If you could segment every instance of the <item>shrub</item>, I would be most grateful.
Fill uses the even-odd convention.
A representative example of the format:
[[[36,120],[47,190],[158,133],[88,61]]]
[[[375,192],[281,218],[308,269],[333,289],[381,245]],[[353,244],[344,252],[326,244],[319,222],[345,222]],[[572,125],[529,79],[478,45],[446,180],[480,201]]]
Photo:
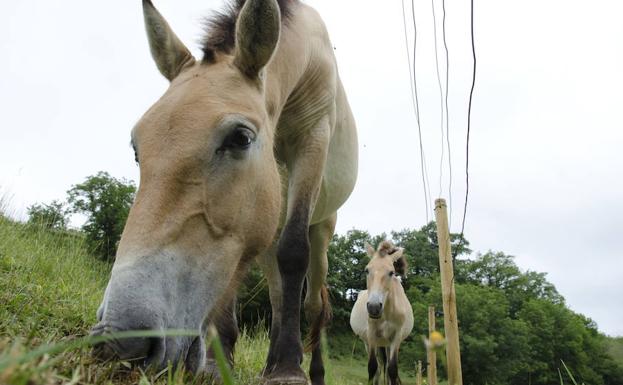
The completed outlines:
[[[86,236],[87,243],[90,249],[104,260],[113,260],[130,208],[135,196],[136,188],[133,181],[123,179],[119,180],[111,176],[106,172],[99,172],[95,175],[87,177],[85,181],[72,187],[68,192],[68,201],[71,212],[85,214],[88,218],[82,229]]]

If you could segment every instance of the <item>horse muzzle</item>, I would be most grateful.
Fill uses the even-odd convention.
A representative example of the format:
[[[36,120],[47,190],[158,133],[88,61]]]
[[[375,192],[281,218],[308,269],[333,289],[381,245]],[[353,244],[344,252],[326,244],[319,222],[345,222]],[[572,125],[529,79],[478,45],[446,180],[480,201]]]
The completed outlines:
[[[202,330],[209,304],[202,301],[191,301],[192,298],[204,298],[209,297],[201,287],[192,284],[196,282],[195,277],[186,274],[178,267],[152,264],[147,265],[137,264],[114,269],[101,305],[97,313],[98,323],[92,328],[91,335],[109,337],[94,347],[93,352],[96,358],[107,360],[120,360],[129,361],[139,367],[159,370],[172,363],[174,367],[182,362],[189,371],[196,372],[201,371],[205,365],[206,350]]]
[[[91,336],[109,336],[110,339],[95,345],[93,349],[93,354],[97,359],[106,361],[117,360],[128,361],[138,367],[145,369],[149,368],[159,370],[165,368],[170,361],[174,367],[183,362],[188,371],[197,373],[205,366],[205,343],[202,336],[167,336],[166,330],[149,329],[138,331],[150,335],[145,337],[130,337],[137,330],[119,330],[104,323],[99,323],[91,330]]]
[[[382,314],[383,304],[380,302],[368,302],[367,305],[367,309],[369,317],[373,319],[377,319],[381,318]]]

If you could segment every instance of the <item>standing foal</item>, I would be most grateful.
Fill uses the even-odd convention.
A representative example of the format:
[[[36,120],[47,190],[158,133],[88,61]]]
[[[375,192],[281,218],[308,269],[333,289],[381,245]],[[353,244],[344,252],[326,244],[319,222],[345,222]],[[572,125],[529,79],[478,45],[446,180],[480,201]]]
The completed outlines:
[[[404,276],[407,268],[406,260],[403,254],[403,249],[394,247],[390,241],[383,241],[375,252],[371,245],[366,245],[368,255],[372,258],[366,267],[367,281],[367,289],[360,292],[351,314],[350,322],[352,330],[364,341],[369,357],[368,365],[369,383],[379,384],[380,375],[376,354],[380,355],[383,368],[389,377],[391,385],[399,384],[397,358],[400,344],[410,333],[413,327],[413,313],[411,305],[403,289],[400,276]],[[386,352],[389,347],[389,357]],[[386,365],[388,358],[390,365]]]

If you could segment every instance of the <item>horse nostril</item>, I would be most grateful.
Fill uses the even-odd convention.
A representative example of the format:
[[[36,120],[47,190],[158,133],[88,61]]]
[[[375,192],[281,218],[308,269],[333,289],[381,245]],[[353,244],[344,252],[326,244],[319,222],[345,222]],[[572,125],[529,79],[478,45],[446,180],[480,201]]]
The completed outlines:
[[[105,361],[113,359],[117,357],[117,353],[115,347],[115,340],[109,340],[105,341],[98,342],[93,345],[92,354],[96,359]],[[113,333],[117,332],[118,330],[111,326],[103,323],[99,323],[93,327],[90,333],[90,337],[104,337]]]
[[[151,365],[159,367],[163,361],[166,348],[166,343],[164,337],[131,337],[127,338],[113,338],[94,344],[92,352],[93,356],[97,359],[106,361],[118,359],[125,360],[135,360],[143,366],[147,366]],[[98,324],[91,330],[91,336],[109,336],[122,330],[106,325]]]
[[[372,303],[368,302],[367,305],[367,309],[370,316],[374,317],[378,317],[381,315],[383,304],[381,303]]]

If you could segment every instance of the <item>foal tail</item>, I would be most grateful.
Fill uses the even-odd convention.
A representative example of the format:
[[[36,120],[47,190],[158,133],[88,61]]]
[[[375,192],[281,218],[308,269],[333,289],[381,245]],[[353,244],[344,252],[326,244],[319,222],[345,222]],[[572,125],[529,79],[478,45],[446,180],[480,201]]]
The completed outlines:
[[[332,311],[328,296],[328,289],[324,284],[320,292],[322,305],[321,306],[321,311],[311,325],[308,335],[306,339],[307,341],[305,349],[306,352],[310,352],[316,349],[320,346],[322,329],[328,324],[332,317]]]

